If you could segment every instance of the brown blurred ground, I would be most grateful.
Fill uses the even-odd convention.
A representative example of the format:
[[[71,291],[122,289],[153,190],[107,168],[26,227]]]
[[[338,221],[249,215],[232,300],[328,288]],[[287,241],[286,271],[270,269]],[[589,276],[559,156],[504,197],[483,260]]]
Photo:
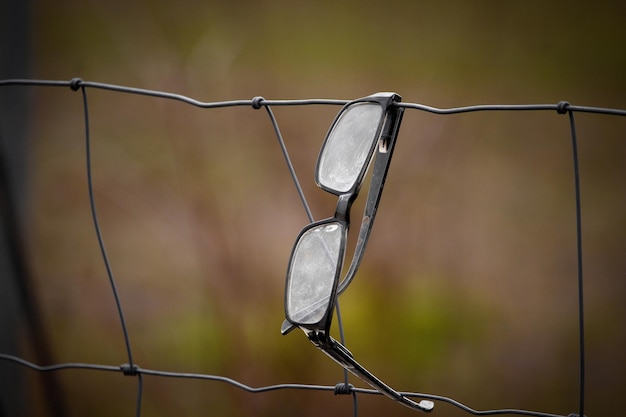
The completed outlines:
[[[563,414],[577,411],[578,391],[575,216],[570,139],[567,117],[551,113],[491,113],[439,116],[408,110],[405,117],[378,218],[360,274],[341,300],[348,347],[363,364],[397,389],[448,395],[477,408],[523,408]],[[34,9],[34,78],[82,79],[176,92],[206,101],[254,98],[356,98],[378,91],[396,91],[407,101],[442,107],[489,103],[555,103],[565,99],[574,104],[626,108],[626,29],[620,2],[589,5],[567,2],[479,3],[376,2],[306,3],[280,1],[211,2],[37,2]],[[124,305],[136,362],[145,368],[224,375],[254,386],[293,382],[333,385],[343,379],[342,371],[298,333],[280,336],[284,272],[294,237],[307,221],[265,112],[246,108],[202,110],[174,102],[89,90],[96,196],[103,234]],[[126,363],[120,326],[91,223],[86,192],[82,108],[79,94],[57,89],[34,89],[29,181],[29,249],[52,349],[58,362]],[[587,340],[587,416],[617,415],[624,408],[626,319],[625,297],[626,119],[577,113],[582,179]],[[351,415],[351,400],[326,393],[282,391],[254,396],[221,384],[145,377],[144,414],[148,415]],[[332,215],[334,200],[313,185],[313,168],[319,147],[337,107],[274,108],[301,182],[317,219]],[[134,409],[135,381],[119,376],[68,370],[60,376],[72,415],[130,415]],[[411,411],[381,398],[359,396],[360,416],[409,415]],[[37,395],[40,375],[32,374],[33,411],[45,415],[46,405]],[[440,405],[436,415],[463,415],[449,406]]]

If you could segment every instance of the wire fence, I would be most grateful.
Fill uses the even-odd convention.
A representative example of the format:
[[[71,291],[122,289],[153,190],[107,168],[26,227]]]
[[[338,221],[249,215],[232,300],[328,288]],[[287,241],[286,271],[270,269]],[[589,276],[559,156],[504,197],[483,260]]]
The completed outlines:
[[[303,390],[325,391],[335,394],[351,395],[353,399],[353,415],[358,417],[357,395],[380,395],[378,391],[356,387],[350,384],[346,372],[343,382],[336,385],[291,384],[280,384],[254,387],[228,377],[202,373],[175,372],[141,367],[136,361],[114,272],[109,260],[97,212],[92,174],[92,158],[90,118],[88,92],[95,89],[112,91],[116,93],[146,96],[175,101],[203,109],[249,107],[266,110],[298,194],[309,219],[313,218],[294,168],[286,145],[272,108],[282,106],[343,106],[350,100],[313,99],[291,100],[268,100],[262,97],[244,100],[204,102],[179,94],[87,81],[76,78],[69,81],[16,79],[0,80],[0,87],[45,87],[68,88],[81,94],[84,122],[86,172],[91,215],[95,232],[108,279],[108,284],[113,294],[120,323],[123,333],[127,362],[119,365],[88,363],[68,363],[38,364],[16,355],[0,352],[0,359],[41,373],[56,373],[73,369],[86,372],[104,372],[121,374],[135,379],[137,384],[134,414],[138,417],[142,415],[142,405],[144,394],[143,376],[212,381],[229,385],[250,393],[259,394],[272,391]],[[441,115],[482,112],[550,112],[559,116],[566,116],[571,138],[572,147],[576,216],[577,278],[578,288],[577,297],[578,309],[577,322],[579,337],[579,390],[577,402],[572,402],[569,416],[584,415],[585,411],[585,307],[583,268],[583,241],[580,184],[580,173],[575,115],[580,112],[622,117],[626,116],[626,110],[576,105],[562,101],[554,104],[504,105],[482,105],[448,108],[438,108],[416,103],[402,102],[394,104],[406,109]],[[519,409],[500,409],[478,410],[449,397],[427,393],[401,392],[404,396],[430,400],[450,405],[464,412],[475,415],[524,415],[542,417],[552,417],[569,415]],[[343,325],[338,311],[339,330],[343,333]]]

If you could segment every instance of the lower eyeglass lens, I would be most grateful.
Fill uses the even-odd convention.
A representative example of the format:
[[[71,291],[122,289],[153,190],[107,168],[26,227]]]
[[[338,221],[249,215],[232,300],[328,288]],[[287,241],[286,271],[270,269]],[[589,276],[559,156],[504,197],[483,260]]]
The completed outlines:
[[[343,231],[343,227],[340,223],[334,222],[317,226],[305,232],[300,238],[294,251],[288,277],[287,312],[289,319],[296,323],[307,324],[314,324],[319,322],[324,316],[328,308],[334,281],[339,268]]]

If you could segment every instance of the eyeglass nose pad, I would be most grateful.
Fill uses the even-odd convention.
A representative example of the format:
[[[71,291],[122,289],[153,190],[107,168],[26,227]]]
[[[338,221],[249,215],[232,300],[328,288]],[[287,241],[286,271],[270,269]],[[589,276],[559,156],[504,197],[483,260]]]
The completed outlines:
[[[295,326],[287,320],[285,319],[282,324],[281,327],[281,334],[284,335],[285,335],[289,333],[297,327]]]

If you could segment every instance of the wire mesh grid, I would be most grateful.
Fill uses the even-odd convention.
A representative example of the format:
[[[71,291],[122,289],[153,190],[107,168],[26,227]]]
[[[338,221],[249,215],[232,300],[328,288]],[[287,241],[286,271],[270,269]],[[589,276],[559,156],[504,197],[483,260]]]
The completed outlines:
[[[293,152],[293,159],[300,161],[305,158],[314,159],[308,149],[300,151],[294,142],[290,148],[283,140],[280,127],[291,122],[285,120],[279,124],[271,108],[294,107],[299,110],[304,106],[318,106],[331,108],[333,113],[341,105],[346,104],[349,100],[306,99],[302,100],[268,100],[258,97],[248,100],[241,100],[214,102],[203,102],[179,94],[134,88],[75,79],[69,81],[25,80],[0,80],[0,85],[5,91],[10,88],[43,87],[58,87],[67,88],[82,94],[82,104],[71,110],[77,112],[82,109],[82,118],[76,118],[74,123],[84,122],[84,129],[81,134],[85,139],[84,143],[86,152],[82,157],[85,162],[84,172],[86,176],[88,204],[82,207],[91,215],[100,254],[108,280],[106,288],[101,284],[97,291],[105,290],[113,294],[113,300],[100,295],[92,299],[85,295],[85,300],[98,301],[94,304],[86,305],[85,308],[97,314],[110,309],[113,301],[117,312],[117,325],[121,325],[125,350],[125,359],[122,364],[107,364],[87,362],[69,362],[39,363],[26,359],[30,354],[37,359],[49,357],[37,351],[46,348],[35,344],[31,346],[32,352],[21,354],[0,352],[0,357],[4,362],[30,369],[41,373],[59,375],[58,379],[54,377],[48,378],[43,389],[49,396],[47,406],[48,412],[53,415],[64,415],[67,411],[67,406],[63,405],[60,378],[78,378],[84,373],[106,373],[122,375],[130,380],[134,379],[134,383],[124,383],[124,392],[134,392],[126,401],[125,409],[131,414],[130,404],[134,404],[134,414],[138,416],[156,411],[142,409],[142,404],[149,401],[146,396],[145,380],[154,378],[169,379],[200,380],[216,382],[235,388],[249,394],[267,393],[273,391],[320,391],[335,394],[350,394],[353,400],[348,402],[352,415],[369,415],[368,411],[358,411],[357,395],[361,401],[371,395],[379,396],[375,390],[356,387],[349,383],[347,375],[337,385],[321,384],[291,383],[253,386],[239,381],[249,374],[254,375],[253,371],[246,370],[241,373],[241,378],[232,378],[207,372],[183,372],[145,368],[139,365],[137,350],[141,351],[143,358],[150,357],[143,352],[143,348],[132,345],[133,333],[142,331],[136,323],[142,320],[149,320],[149,315],[136,320],[131,328],[139,328],[139,330],[129,330],[125,313],[129,307],[133,315],[137,313],[133,306],[143,297],[143,303],[149,304],[150,281],[143,281],[136,287],[129,285],[122,285],[131,295],[125,298],[124,293],[118,290],[119,280],[116,273],[117,268],[109,260],[107,249],[114,251],[114,258],[119,259],[125,256],[132,258],[128,266],[121,267],[125,274],[134,273],[144,265],[151,263],[151,259],[137,260],[132,251],[133,244],[144,245],[145,236],[138,238],[125,230],[116,230],[115,224],[109,219],[99,219],[97,208],[104,206],[113,206],[118,210],[124,210],[125,204],[131,202],[134,196],[121,194],[115,198],[111,195],[102,194],[101,198],[104,203],[96,203],[99,186],[111,181],[114,187],[122,180],[107,172],[108,178],[98,180],[98,169],[93,169],[93,164],[98,164],[99,167],[112,161],[125,161],[132,165],[132,161],[113,154],[114,150],[100,147],[95,152],[92,139],[93,131],[103,128],[101,123],[94,130],[93,113],[99,114],[98,118],[102,121],[102,108],[98,107],[93,111],[93,101],[88,98],[94,90],[104,90],[136,96],[149,96],[160,99],[177,101],[201,109],[210,109],[221,114],[217,117],[227,118],[232,116],[225,114],[225,108],[244,108],[256,110],[265,109],[282,151],[283,161],[278,161],[274,155],[271,163],[287,163],[290,175],[283,171],[279,174],[283,177],[290,177],[293,182],[306,210],[310,212],[304,194],[311,194],[305,185],[301,185],[291,161],[289,151]],[[583,265],[582,218],[580,198],[580,175],[578,161],[579,148],[577,142],[575,114],[590,113],[606,116],[626,117],[626,110],[574,105],[564,101],[554,104],[508,105],[481,105],[443,109],[409,102],[402,102],[398,104],[406,109],[438,115],[448,115],[468,113],[484,113],[503,112],[507,113],[528,112],[539,112],[543,114],[549,114],[551,118],[562,118],[557,122],[569,129],[568,135],[571,139],[571,149],[573,153],[574,189],[572,201],[576,201],[575,208],[575,235],[567,235],[576,241],[575,268],[577,291],[567,293],[577,298],[577,318],[569,317],[573,322],[577,321],[576,328],[578,335],[579,362],[577,366],[578,394],[574,395],[570,392],[571,401],[567,412],[561,411],[554,412],[532,411],[521,409],[475,409],[449,397],[423,392],[405,392],[407,396],[434,400],[436,404],[450,405],[444,412],[454,411],[479,415],[506,414],[519,414],[541,416],[554,416],[580,413],[585,410],[585,339],[584,328]],[[230,198],[235,201],[232,216],[221,217],[231,222],[225,226],[217,227],[208,220],[206,224],[216,227],[206,233],[195,231],[191,235],[197,239],[211,239],[211,232],[219,234],[220,242],[228,245],[230,233],[236,233],[245,227],[249,228],[260,227],[264,221],[258,217],[268,212],[260,209],[260,205],[268,205],[278,202],[277,207],[265,208],[271,211],[280,212],[279,217],[289,217],[291,213],[282,213],[281,200],[285,198],[281,192],[276,198],[263,201],[247,201],[252,209],[244,210],[241,206],[237,207],[246,197],[246,191],[239,193],[234,189],[242,178],[230,179],[231,172],[239,168],[245,168],[244,180],[248,181],[255,186],[259,186],[254,177],[254,166],[248,167],[244,165],[259,163],[259,159],[279,153],[277,149],[266,150],[267,154],[257,155],[253,158],[244,158],[240,155],[232,153],[232,147],[220,148],[219,142],[231,140],[220,136],[223,132],[217,130],[209,133],[202,140],[218,142],[218,147],[204,150],[212,152],[225,152],[221,158],[224,162],[224,166],[212,166],[211,170],[222,171],[218,179],[217,191],[213,189],[207,190],[211,199]],[[227,308],[228,300],[213,300],[224,305],[215,311],[226,311],[234,315],[254,315],[257,303],[273,303],[281,306],[282,298],[281,294],[269,293],[275,298],[267,299],[268,294],[260,291],[265,298],[260,301],[251,302],[249,311],[234,311]],[[224,358],[224,350],[228,350],[228,346],[220,346],[218,333],[202,337],[202,342],[207,342],[201,348],[206,350],[218,357]],[[108,230],[120,236],[127,242],[124,247],[118,250],[115,246],[123,240],[115,240],[116,245],[106,245]],[[92,347],[115,351],[110,357],[120,357],[118,349],[110,346],[120,346],[121,340],[106,340],[107,346]],[[231,254],[226,247],[212,257],[224,256],[236,259],[239,256],[254,256],[254,253]],[[90,315],[89,311],[74,312],[71,314],[77,314],[76,321],[81,326],[89,326],[88,317],[81,319],[80,314]],[[67,323],[67,329],[61,330],[55,328],[52,333],[61,333],[63,338],[72,337],[71,323]],[[236,282],[233,288],[227,288],[224,293],[235,298],[239,294]],[[157,157],[144,148],[134,150],[142,157]],[[167,216],[176,216],[176,204],[168,203]],[[67,232],[70,236],[74,234],[76,239],[80,240],[89,233],[82,230],[77,232]],[[203,210],[209,203],[205,201],[196,201],[195,210]],[[222,415],[218,404],[214,409],[206,411],[208,415]],[[218,270],[227,275],[232,265],[220,265]],[[194,327],[183,331],[203,331],[209,333],[217,328],[205,329]],[[246,341],[262,345],[267,342],[258,337]],[[240,118],[235,117],[230,121],[234,126],[243,125]],[[206,370],[217,364],[210,359],[206,358]],[[140,173],[125,180],[140,181],[143,175]],[[83,347],[79,346],[74,353],[80,353],[80,357],[86,357]],[[191,302],[196,302],[197,294],[185,294]],[[115,132],[122,137],[133,135],[137,132]],[[73,149],[67,148],[68,157],[77,158]],[[291,229],[279,231],[281,235],[294,235]],[[209,315],[214,313],[209,305],[202,310]],[[254,273],[253,271],[243,269],[235,272],[239,274]],[[55,356],[67,356],[72,352],[55,352]],[[87,277],[94,272],[90,270],[78,272]],[[177,277],[172,280],[181,280],[182,285],[181,293],[184,293],[184,279]],[[279,322],[268,324],[268,328],[276,327],[277,334]],[[294,196],[296,192],[291,185],[287,194]],[[172,218],[165,219],[163,215],[155,220],[167,222]],[[66,261],[83,264],[70,256]],[[62,290],[63,291],[81,291],[76,287]],[[58,199],[64,198],[63,191],[60,187]],[[75,298],[80,301],[84,296],[76,293]],[[96,156],[96,152],[110,153],[103,156]],[[149,126],[139,126],[144,129],[154,132]],[[156,205],[164,203],[156,200],[149,202]],[[105,123],[114,124],[115,120],[106,120]],[[184,161],[183,163],[203,163],[196,161]],[[249,217],[253,220],[242,220],[241,216]],[[339,330],[343,332],[343,326],[340,319]],[[220,392],[212,384],[210,390]],[[134,117],[130,108],[127,117]],[[253,406],[262,408],[262,401]],[[141,105],[145,102],[135,101],[135,105]],[[76,342],[80,344],[84,342],[77,337]],[[170,126],[174,131],[181,126]],[[219,259],[210,259],[210,262],[219,262]],[[236,326],[246,322],[238,320]],[[428,392],[428,385],[423,383],[424,388]],[[328,126],[321,126],[321,133]],[[77,131],[73,129],[71,135],[76,135]],[[248,150],[239,148],[242,154]],[[165,326],[177,326],[168,322]],[[188,187],[197,187],[202,185],[195,184]],[[186,146],[179,143],[171,146]],[[176,239],[185,236],[182,232]],[[177,111],[188,111],[186,107]],[[160,176],[157,171],[150,174]],[[159,305],[148,307],[158,309]],[[317,355],[317,352],[311,351],[311,355]],[[59,210],[64,207],[59,202]],[[399,416],[401,411],[394,409]],[[286,187],[283,181],[280,187]],[[243,225],[234,225],[240,221]],[[264,258],[257,262],[266,262]],[[254,414],[263,414],[262,410]],[[147,211],[141,214],[150,215]],[[229,360],[237,361],[237,357]],[[423,344],[429,344],[426,339]],[[160,239],[153,235],[153,239]],[[67,246],[62,249],[68,251]],[[116,324],[107,322],[111,326]],[[213,403],[220,403],[218,399]],[[291,409],[298,409],[297,405]],[[61,147],[67,144],[60,143]],[[259,290],[253,287],[252,291]],[[105,334],[110,334],[106,329]],[[198,349],[196,344],[193,349]],[[570,364],[569,368],[575,368]],[[278,188],[275,186],[268,189]],[[268,330],[263,329],[262,333]]]

